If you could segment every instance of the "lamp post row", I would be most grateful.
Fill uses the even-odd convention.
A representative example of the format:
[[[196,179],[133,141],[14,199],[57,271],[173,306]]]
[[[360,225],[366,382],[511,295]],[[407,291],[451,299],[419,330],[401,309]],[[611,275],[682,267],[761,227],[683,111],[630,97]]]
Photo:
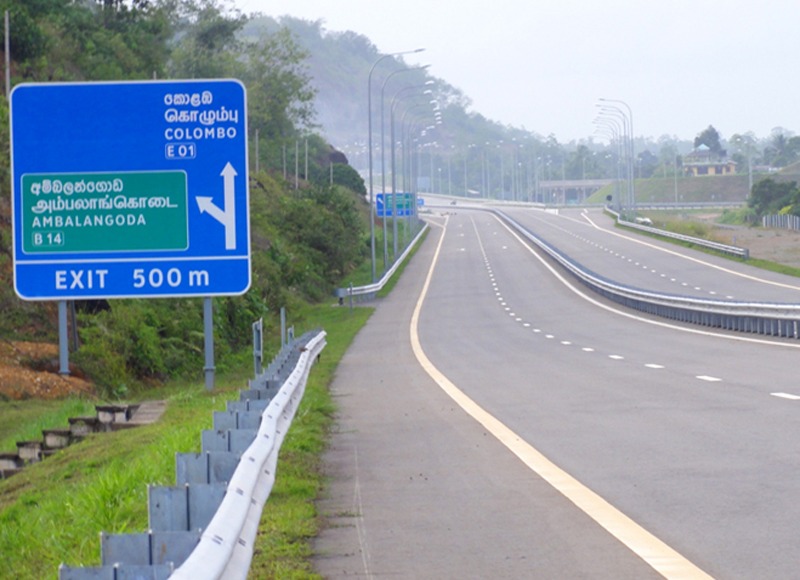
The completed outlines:
[[[370,225],[371,251],[371,268],[372,282],[376,281],[375,210],[376,209],[374,191],[372,129],[372,75],[379,63],[385,59],[390,57],[422,52],[424,48],[393,53],[383,55],[374,62],[370,70],[368,77],[368,146]],[[395,160],[394,139],[394,108],[397,99],[402,92],[415,88],[420,88],[434,83],[428,80],[424,85],[402,89],[396,93],[392,99],[390,124],[392,145],[391,147],[392,197],[394,244],[394,254],[397,255],[397,199],[395,193],[396,186],[394,164]],[[391,77],[402,72],[427,69],[430,65],[423,65],[399,69],[392,72],[384,79],[381,89],[380,121],[381,143],[381,188],[384,194],[386,193],[385,174],[386,176],[385,162],[384,107],[386,86]],[[386,225],[387,209],[385,206],[382,222],[384,237],[384,267],[388,261],[388,238],[386,234]]]
[[[625,149],[627,160],[628,188],[628,203],[631,209],[635,212],[636,203],[634,166],[635,158],[633,115],[631,107],[624,100],[614,99],[600,98],[598,99],[602,104],[597,105],[601,110],[601,119],[606,120],[613,118],[621,121],[623,130],[623,137],[625,143]],[[625,109],[615,106],[614,104],[622,105]],[[625,135],[628,139],[624,139]]]
[[[387,58],[409,54],[418,53],[424,51],[424,47],[412,50],[392,53],[383,55],[374,62],[368,74],[368,84],[367,88],[368,98],[368,176],[369,186],[370,220],[371,256],[371,270],[372,282],[376,281],[375,233],[375,215],[373,173],[372,129],[372,74],[380,62]]]

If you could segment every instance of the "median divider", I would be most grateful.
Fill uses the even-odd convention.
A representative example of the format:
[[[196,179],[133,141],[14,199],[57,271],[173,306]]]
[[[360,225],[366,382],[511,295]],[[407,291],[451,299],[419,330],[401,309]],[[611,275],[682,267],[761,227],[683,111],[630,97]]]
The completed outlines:
[[[274,485],[279,450],[304,393],[310,370],[325,346],[325,331],[317,330],[308,333],[286,345],[264,372],[255,377],[240,394],[238,401],[229,401],[226,411],[214,413],[214,428],[203,432],[201,453],[176,453],[176,486],[148,486],[149,530],[141,534],[101,534],[101,567],[70,567],[62,564],[59,570],[59,580],[102,580],[183,578],[192,580],[247,577],[261,513]]]
[[[733,331],[796,339],[800,338],[800,304],[707,299],[648,291],[624,285],[599,275],[588,269],[524,227],[502,211],[495,209],[488,209],[493,213],[564,268],[590,289],[619,304],[650,314],[687,323]]]

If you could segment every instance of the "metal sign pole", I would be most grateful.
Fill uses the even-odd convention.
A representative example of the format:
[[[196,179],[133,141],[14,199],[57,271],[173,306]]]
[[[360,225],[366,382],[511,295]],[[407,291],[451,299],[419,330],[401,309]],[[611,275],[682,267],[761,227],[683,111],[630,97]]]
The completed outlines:
[[[67,308],[67,301],[61,299],[58,303],[59,337],[59,373],[62,375],[70,375],[69,366],[68,331]]]

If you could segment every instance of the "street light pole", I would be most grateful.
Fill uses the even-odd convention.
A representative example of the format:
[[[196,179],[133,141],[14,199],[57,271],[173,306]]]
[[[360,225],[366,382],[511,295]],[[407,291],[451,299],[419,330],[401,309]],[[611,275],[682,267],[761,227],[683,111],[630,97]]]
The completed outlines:
[[[627,176],[627,204],[631,209],[635,211],[633,207],[633,183],[634,179],[633,160],[631,155],[629,126],[627,117],[621,109],[612,105],[597,105],[600,109],[600,115],[606,115],[601,118],[612,118],[621,122],[625,156],[625,165]]]
[[[395,148],[395,124],[394,120],[395,112],[395,107],[398,101],[398,98],[402,93],[432,85],[434,81],[430,80],[422,84],[403,88],[396,92],[391,101],[390,110],[390,137],[391,145],[390,150],[391,158],[390,163],[392,198],[393,202],[393,253],[395,260],[398,253],[398,230],[396,192],[397,192],[395,163],[396,159]],[[432,94],[432,90],[428,89],[421,94]]]
[[[384,212],[382,222],[382,228],[384,240],[384,272],[388,270],[388,253],[387,222],[386,188],[385,181],[385,142],[384,119],[385,89],[388,82],[394,75],[415,70],[426,70],[431,65],[421,65],[423,66],[408,67],[396,70],[386,76],[381,88],[381,104],[380,108],[381,126],[381,187],[384,198]],[[393,220],[396,220],[396,197],[393,189],[392,194]]]
[[[618,152],[618,156],[621,160],[622,156],[623,146],[620,137],[620,126],[615,118],[608,117],[599,117],[594,121],[601,134],[605,134],[611,142],[617,141]],[[622,180],[621,175],[620,164],[618,161],[617,166],[617,190],[615,204],[617,211],[620,212],[622,207],[619,184]]]
[[[635,184],[633,180],[633,166],[635,155],[633,121],[633,115],[631,107],[624,101],[616,99],[609,99],[601,98],[598,100],[605,102],[622,104],[626,108],[628,117],[628,125],[630,133],[629,149],[631,168],[630,167],[631,179],[631,185],[630,192],[632,209],[635,211],[636,202],[635,197]]]
[[[375,241],[374,220],[375,214],[373,180],[373,162],[372,139],[372,109],[371,88],[372,74],[379,63],[385,59],[390,57],[422,52],[425,48],[420,48],[413,50],[386,54],[378,58],[373,64],[368,75],[367,91],[368,95],[368,169],[370,217],[371,257],[371,267],[372,283],[376,281]]]

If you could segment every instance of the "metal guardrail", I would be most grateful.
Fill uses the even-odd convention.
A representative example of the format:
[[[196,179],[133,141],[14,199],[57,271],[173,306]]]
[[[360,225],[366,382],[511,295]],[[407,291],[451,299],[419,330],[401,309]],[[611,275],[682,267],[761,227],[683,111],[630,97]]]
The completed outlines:
[[[605,208],[608,212],[615,216],[618,224],[626,227],[643,231],[656,235],[669,238],[704,247],[745,259],[749,259],[749,250],[745,248],[729,245],[680,234],[641,224],[625,220],[616,212],[609,208]]]
[[[262,510],[272,490],[279,450],[303,395],[310,369],[325,345],[325,331],[318,330],[306,334],[286,345],[264,371],[249,382],[247,390],[240,391],[240,401],[228,401],[228,411],[214,412],[214,429],[202,432],[202,453],[176,453],[176,486],[148,486],[149,531],[142,533],[101,535],[101,567],[73,567],[62,565],[59,569],[59,580],[100,580],[188,578],[192,580],[246,578],[252,557],[254,542]]]
[[[246,579],[253,553],[253,547],[263,507],[267,500],[274,484],[278,453],[304,392],[310,368],[325,345],[325,331],[320,331],[302,350],[296,367],[263,413],[261,423],[256,438],[243,454],[235,471],[229,482],[226,494],[214,517],[202,533],[199,544],[188,558],[170,578],[188,580],[211,579]]]
[[[644,210],[648,209],[657,210],[675,210],[684,209],[688,210],[695,209],[722,208],[741,207],[746,204],[746,200],[738,201],[723,201],[690,201],[668,202],[645,202],[637,201],[636,206],[636,210]]]
[[[351,286],[347,288],[340,288],[336,290],[334,294],[339,300],[340,304],[343,304],[345,298],[348,298],[351,306],[354,299],[358,301],[365,301],[372,300],[379,291],[382,290],[417,243],[430,226],[426,222],[418,233],[410,242],[400,256],[396,259],[394,263],[384,274],[378,282],[363,286]]]
[[[791,303],[751,302],[706,299],[648,291],[623,285],[596,274],[528,230],[508,215],[499,210],[489,210],[511,226],[525,238],[542,250],[589,288],[615,302],[637,310],[669,319],[728,330],[791,338],[800,338],[800,304]]]

